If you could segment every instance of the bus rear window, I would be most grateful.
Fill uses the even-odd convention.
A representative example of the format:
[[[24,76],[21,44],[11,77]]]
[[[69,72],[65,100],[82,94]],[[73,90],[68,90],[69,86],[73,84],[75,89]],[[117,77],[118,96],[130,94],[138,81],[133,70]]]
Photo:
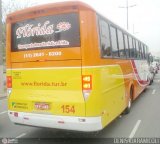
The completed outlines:
[[[18,22],[12,25],[12,49],[11,47],[12,52],[27,50],[39,49],[54,48],[59,48],[76,47],[80,47],[80,34],[79,17],[78,13],[66,13],[68,14],[63,14],[48,16],[38,18],[30,19],[24,21]]]

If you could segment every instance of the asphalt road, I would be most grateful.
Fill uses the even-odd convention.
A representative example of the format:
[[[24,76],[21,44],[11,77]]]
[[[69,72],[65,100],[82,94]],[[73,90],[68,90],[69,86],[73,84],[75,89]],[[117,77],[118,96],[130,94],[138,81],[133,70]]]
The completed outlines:
[[[122,138],[127,137],[125,138],[144,137],[156,137],[160,138],[160,83],[160,70],[159,73],[155,76],[153,84],[147,88],[145,92],[143,92],[137,100],[132,104],[132,108],[130,114],[121,116],[116,119],[109,125],[106,128],[99,132],[93,133],[87,133],[68,131],[52,129],[45,128],[41,128],[25,126],[14,125],[9,119],[7,113],[7,99],[0,99],[0,138],[113,138],[118,137]]]

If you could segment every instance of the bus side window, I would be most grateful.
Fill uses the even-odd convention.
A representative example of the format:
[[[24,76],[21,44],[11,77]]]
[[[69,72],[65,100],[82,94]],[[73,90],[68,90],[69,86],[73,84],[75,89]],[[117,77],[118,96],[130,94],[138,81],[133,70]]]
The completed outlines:
[[[103,58],[108,57],[112,56],[111,55],[111,49],[110,38],[109,27],[108,23],[101,19],[100,19],[99,23],[100,31],[100,39],[101,51],[101,55]]]
[[[118,39],[119,51],[120,57],[125,58],[126,57],[125,54],[124,44],[123,35],[122,31],[118,30],[117,29]]]
[[[134,56],[134,51],[132,38],[133,37],[129,36],[129,43],[130,53],[130,57],[133,58]]]
[[[139,47],[137,39],[136,42],[136,58],[139,58]]]
[[[142,59],[142,52],[141,43],[139,41],[139,58]]]
[[[117,40],[116,28],[115,28],[111,26],[110,28],[111,32],[111,39],[112,49],[112,53],[113,57],[119,57],[119,53],[118,49]]]
[[[143,44],[141,42],[141,55],[142,59],[144,59],[144,55],[143,48]]]
[[[144,44],[143,46],[143,56],[145,60],[146,58],[146,49]]]
[[[145,44],[145,59],[147,59],[147,46]]]
[[[136,45],[134,37],[133,40],[133,58],[136,58]]]
[[[127,58],[129,58],[129,48],[128,41],[128,37],[125,33],[124,35],[125,47]]]

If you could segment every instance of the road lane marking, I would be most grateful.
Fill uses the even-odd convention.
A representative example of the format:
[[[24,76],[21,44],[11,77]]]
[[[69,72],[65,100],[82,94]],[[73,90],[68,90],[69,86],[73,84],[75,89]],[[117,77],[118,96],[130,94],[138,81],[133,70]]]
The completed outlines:
[[[139,126],[141,122],[141,120],[138,120],[133,129],[130,135],[129,134],[129,138],[133,138],[135,134],[138,129]]]
[[[152,95],[154,95],[156,91],[155,88],[152,92]]]
[[[9,111],[2,111],[4,112],[0,112],[0,115],[7,113]]]
[[[16,137],[16,138],[20,138],[26,135],[26,133],[22,133],[22,134]]]

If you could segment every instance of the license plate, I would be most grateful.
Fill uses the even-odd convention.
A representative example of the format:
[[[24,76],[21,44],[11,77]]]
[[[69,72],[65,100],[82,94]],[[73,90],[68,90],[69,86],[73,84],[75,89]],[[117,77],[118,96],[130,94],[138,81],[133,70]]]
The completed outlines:
[[[36,110],[49,110],[50,108],[50,107],[49,103],[35,103],[34,107],[35,107]]]

